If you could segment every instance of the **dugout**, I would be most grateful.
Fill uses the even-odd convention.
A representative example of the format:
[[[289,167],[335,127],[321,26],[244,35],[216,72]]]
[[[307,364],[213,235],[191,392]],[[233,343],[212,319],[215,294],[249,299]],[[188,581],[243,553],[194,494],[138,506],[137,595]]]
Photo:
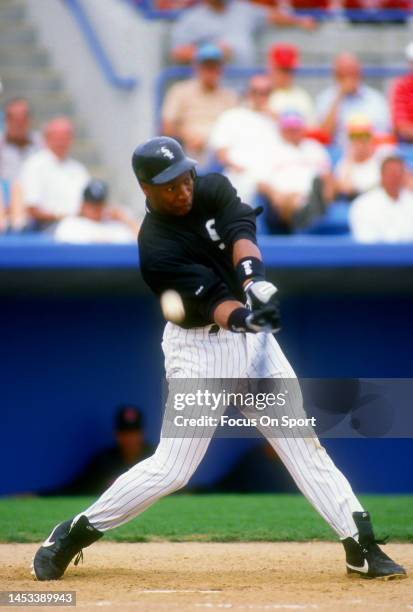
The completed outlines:
[[[158,305],[143,285],[139,275],[136,245],[75,246],[53,243],[43,236],[7,237],[0,238],[0,309],[2,358],[0,427],[2,471],[0,494],[13,494],[56,486],[72,476],[96,450],[111,442],[113,408],[125,400],[140,405],[144,411],[149,441],[156,443],[160,429],[162,362],[160,343],[163,323]],[[261,237],[261,245],[269,276],[280,288],[284,327],[278,339],[297,373],[307,377],[409,377],[412,373],[411,347],[413,343],[413,248],[408,245],[359,245],[344,237],[297,236],[293,237]],[[413,476],[394,466],[407,465],[406,457],[413,453],[413,439],[360,439],[328,440],[324,442],[338,465],[350,479],[356,492],[407,493],[413,491]],[[204,461],[192,479],[192,484],[205,485],[223,474],[223,465],[227,470],[252,440],[220,440],[213,441]]]

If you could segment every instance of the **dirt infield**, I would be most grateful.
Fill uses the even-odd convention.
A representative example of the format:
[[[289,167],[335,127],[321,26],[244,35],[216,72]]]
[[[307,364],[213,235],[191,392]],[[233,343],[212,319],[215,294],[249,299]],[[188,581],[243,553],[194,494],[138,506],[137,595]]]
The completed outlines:
[[[413,583],[411,578],[385,582],[348,578],[344,571],[344,555],[341,545],[329,543],[157,543],[119,544],[101,542],[85,550],[85,563],[76,567],[71,565],[62,581],[45,583],[33,582],[28,569],[36,544],[0,544],[0,590],[75,590],[77,594],[77,607],[83,610],[95,610],[100,607],[118,610],[218,610],[222,609],[245,610],[368,610],[413,610]],[[413,545],[393,544],[386,547],[387,551],[413,572]]]

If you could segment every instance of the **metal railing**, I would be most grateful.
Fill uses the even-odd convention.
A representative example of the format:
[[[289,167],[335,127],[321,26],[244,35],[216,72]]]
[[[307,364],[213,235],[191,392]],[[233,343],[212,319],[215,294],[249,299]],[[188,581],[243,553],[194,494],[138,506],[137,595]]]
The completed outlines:
[[[103,74],[106,80],[112,87],[127,91],[133,90],[138,85],[138,79],[134,77],[125,77],[118,74],[96,31],[89,17],[82,4],[79,0],[61,0],[71,13],[96,63]]]

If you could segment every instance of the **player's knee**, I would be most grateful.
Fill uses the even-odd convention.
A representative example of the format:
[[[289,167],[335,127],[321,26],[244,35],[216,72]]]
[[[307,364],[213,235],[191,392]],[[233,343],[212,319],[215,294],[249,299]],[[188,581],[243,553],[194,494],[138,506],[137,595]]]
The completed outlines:
[[[177,465],[176,460],[172,465],[170,461],[162,460],[156,452],[154,455],[147,460],[147,470],[153,475],[154,479],[160,479],[167,494],[180,489],[184,487],[188,482],[192,473],[191,470],[185,469],[183,465]]]
[[[170,485],[171,490],[170,492],[176,491],[183,488],[187,485],[188,482],[190,477],[188,474],[184,473],[180,473],[176,475],[175,475]]]

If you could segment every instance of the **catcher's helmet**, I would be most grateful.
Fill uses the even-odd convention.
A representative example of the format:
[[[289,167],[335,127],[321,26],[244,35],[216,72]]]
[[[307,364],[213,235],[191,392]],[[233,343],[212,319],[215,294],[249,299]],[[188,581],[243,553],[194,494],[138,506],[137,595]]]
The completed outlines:
[[[149,184],[158,185],[169,182],[189,170],[193,170],[197,162],[191,158],[187,158],[181,146],[175,139],[163,136],[153,138],[138,146],[135,150],[132,157],[132,166],[135,174],[138,180]]]

